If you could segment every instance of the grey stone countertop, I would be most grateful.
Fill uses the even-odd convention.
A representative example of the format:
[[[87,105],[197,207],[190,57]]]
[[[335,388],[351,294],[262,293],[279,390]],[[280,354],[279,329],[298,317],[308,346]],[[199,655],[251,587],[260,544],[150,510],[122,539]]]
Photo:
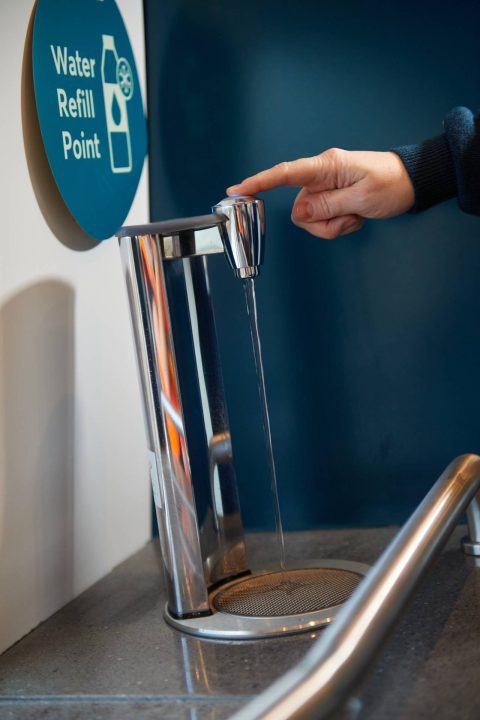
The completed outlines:
[[[168,627],[161,617],[164,603],[158,545],[152,542],[0,656],[0,720],[74,720],[86,718],[90,720],[154,720],[224,720],[299,660],[321,632],[260,641],[214,642],[186,636]],[[459,540],[466,529],[458,528],[423,583],[410,606],[360,686],[345,707],[336,714],[336,720],[421,720],[425,718],[479,720],[480,710],[480,569],[459,550]],[[320,558],[337,558],[373,563],[395,532],[394,528],[289,533],[287,537],[287,558],[292,561]],[[256,567],[267,566],[274,553],[272,536],[257,534],[248,537],[249,555]]]

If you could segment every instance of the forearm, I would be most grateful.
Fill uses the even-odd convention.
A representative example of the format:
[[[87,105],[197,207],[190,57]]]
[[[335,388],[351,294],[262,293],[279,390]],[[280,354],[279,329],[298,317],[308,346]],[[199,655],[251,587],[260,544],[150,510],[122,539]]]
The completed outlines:
[[[416,200],[410,212],[419,212],[448,199],[457,197],[460,208],[467,213],[480,215],[480,118],[475,118],[468,108],[459,107],[451,110],[447,115],[444,122],[444,133],[438,137],[430,139],[416,145],[410,145],[392,149],[403,161],[414,188]]]

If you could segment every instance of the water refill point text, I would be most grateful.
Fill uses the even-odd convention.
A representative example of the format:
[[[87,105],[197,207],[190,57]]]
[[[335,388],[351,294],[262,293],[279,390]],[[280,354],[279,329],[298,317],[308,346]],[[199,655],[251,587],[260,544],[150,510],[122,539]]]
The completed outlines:
[[[123,58],[119,58],[116,50],[114,37],[110,35],[102,35],[103,42],[101,68],[103,93],[104,97],[111,171],[115,173],[131,172],[132,166],[132,158],[130,134],[126,102],[131,98],[133,91],[130,64]],[[77,49],[71,52],[67,46],[49,45],[57,75],[91,79],[95,78],[96,62],[95,58],[81,55]],[[92,89],[77,87],[74,93],[69,95],[64,88],[58,87],[57,92],[59,118],[95,119],[95,110],[94,95]],[[62,130],[61,134],[64,160],[93,160],[101,158],[100,141],[97,132],[91,133],[82,130],[74,136],[69,130]]]
[[[63,88],[57,88],[57,95],[59,114],[60,117],[75,118],[95,118],[95,108],[93,92],[91,89],[86,90],[78,88],[73,96],[68,96],[66,92]]]
[[[141,175],[147,147],[146,123],[139,79],[128,34],[116,0],[35,0],[32,45],[32,66],[36,106],[43,144],[54,179],[63,199],[71,214],[84,231],[99,240],[110,238],[123,223],[133,201]]]
[[[69,54],[67,46],[62,47],[50,45],[57,74],[91,78],[95,78],[95,58],[81,57],[77,49],[73,54]]]
[[[99,147],[100,141],[95,131],[92,137],[85,137],[85,132],[81,130],[79,138],[73,138],[69,131],[62,131],[62,136],[64,156],[66,160],[73,156],[76,159],[101,159],[101,154]]]

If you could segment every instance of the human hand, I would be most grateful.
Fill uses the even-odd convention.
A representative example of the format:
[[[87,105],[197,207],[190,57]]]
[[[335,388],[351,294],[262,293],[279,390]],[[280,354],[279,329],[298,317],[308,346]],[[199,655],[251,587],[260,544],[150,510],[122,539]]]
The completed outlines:
[[[282,163],[248,178],[241,183],[227,188],[227,194],[255,195],[260,192],[283,186],[302,187],[294,202],[292,213],[292,222],[318,237],[332,239],[360,229],[366,218],[388,218],[407,211],[414,205],[414,189],[407,172],[399,156],[392,152],[348,151],[333,148],[316,156]]]

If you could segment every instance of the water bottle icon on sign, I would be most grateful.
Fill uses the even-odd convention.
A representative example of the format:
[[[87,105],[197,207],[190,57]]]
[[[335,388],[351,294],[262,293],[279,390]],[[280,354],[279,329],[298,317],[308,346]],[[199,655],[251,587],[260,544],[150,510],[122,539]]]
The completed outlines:
[[[101,68],[102,81],[111,169],[113,173],[126,173],[132,171],[132,157],[130,131],[127,107],[127,102],[132,97],[134,89],[132,72],[128,61],[124,58],[119,58],[116,50],[114,37],[109,35],[102,35],[103,42]]]

